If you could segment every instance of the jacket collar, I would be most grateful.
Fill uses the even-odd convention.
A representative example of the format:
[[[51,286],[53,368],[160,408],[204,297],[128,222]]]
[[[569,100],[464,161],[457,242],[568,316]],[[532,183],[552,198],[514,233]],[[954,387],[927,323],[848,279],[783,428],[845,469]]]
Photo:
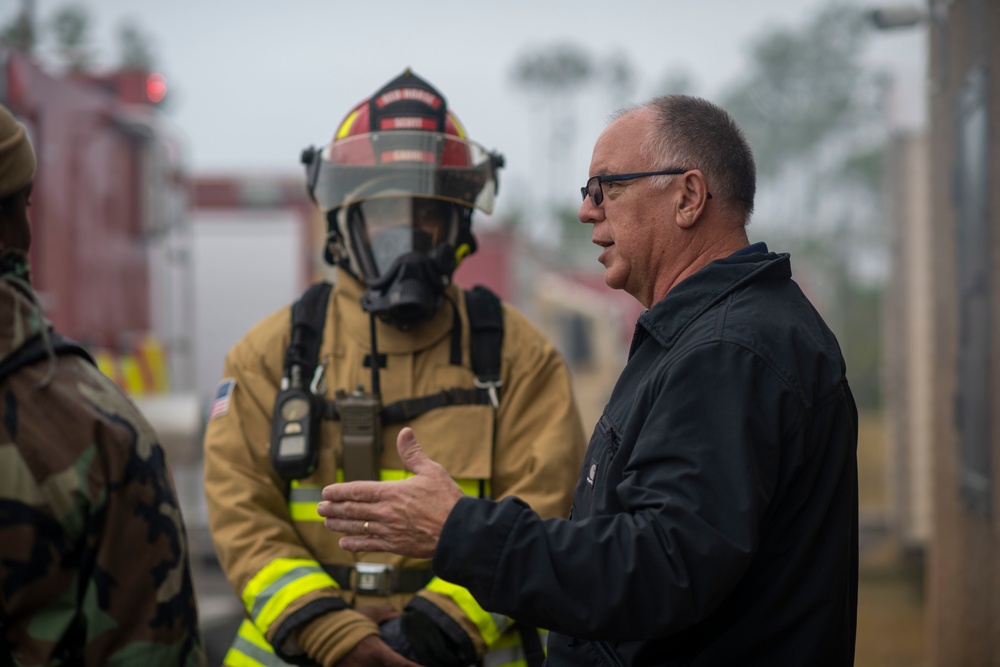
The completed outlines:
[[[664,347],[670,347],[682,332],[700,315],[746,285],[759,280],[791,277],[789,254],[783,253],[760,252],[760,253],[736,254],[710,263],[671,289],[665,297],[640,315],[635,335],[638,340],[641,327]],[[637,341],[633,342],[633,351]]]

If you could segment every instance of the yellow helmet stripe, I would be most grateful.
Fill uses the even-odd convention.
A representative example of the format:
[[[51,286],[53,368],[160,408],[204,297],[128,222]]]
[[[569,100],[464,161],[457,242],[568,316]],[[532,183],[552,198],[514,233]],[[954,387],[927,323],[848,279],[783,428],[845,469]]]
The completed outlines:
[[[454,125],[459,137],[464,139],[468,137],[464,128],[456,116],[449,111],[447,115],[450,119]]]
[[[359,108],[348,115],[348,116],[337,130],[335,137],[338,140],[342,139],[347,136],[359,113]]]

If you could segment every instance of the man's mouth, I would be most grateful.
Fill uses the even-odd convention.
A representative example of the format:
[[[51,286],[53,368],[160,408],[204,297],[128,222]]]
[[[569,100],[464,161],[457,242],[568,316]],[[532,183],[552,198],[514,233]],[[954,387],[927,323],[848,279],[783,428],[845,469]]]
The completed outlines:
[[[610,248],[614,246],[614,242],[596,241],[595,239],[594,243],[603,249],[601,253],[599,254],[598,261],[604,265],[606,257],[608,255]]]

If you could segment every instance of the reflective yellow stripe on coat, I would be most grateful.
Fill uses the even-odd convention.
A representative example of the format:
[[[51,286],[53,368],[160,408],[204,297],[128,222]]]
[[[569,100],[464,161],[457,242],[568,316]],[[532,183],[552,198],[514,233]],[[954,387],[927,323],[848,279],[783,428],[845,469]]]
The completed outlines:
[[[322,486],[303,484],[297,480],[292,480],[289,496],[289,511],[293,521],[304,522],[315,522],[324,520],[317,512],[317,505],[322,499],[321,493]],[[488,480],[468,479],[455,479],[455,481],[467,496],[480,497],[480,486],[482,481],[482,493],[485,497],[489,497],[491,493],[491,486]],[[399,481],[415,475],[407,470],[382,469],[380,473],[380,481]],[[336,477],[338,483],[343,482],[343,472],[338,469]]]
[[[264,635],[272,624],[292,602],[311,592],[325,588],[340,588],[337,583],[316,561],[308,559],[276,559],[259,571],[244,588],[242,600],[250,618],[242,623],[232,646],[225,657],[225,664],[231,667],[281,667],[287,664],[276,655]]]
[[[276,655],[261,633],[249,620],[245,620],[241,626],[236,638],[224,659],[224,667],[292,667],[284,661]],[[527,667],[519,636],[516,630],[511,630],[500,637],[496,644],[492,645],[482,661],[482,667]],[[543,647],[545,642],[543,633]]]
[[[507,617],[486,612],[465,588],[434,578],[427,585],[426,589],[444,595],[453,600],[468,618],[474,622],[488,647],[487,653],[484,657],[484,667],[527,667],[518,633],[511,628],[511,621]],[[317,504],[322,500],[322,486],[304,484],[293,479],[289,493],[289,510],[293,520],[302,522],[323,521],[322,517],[316,511]],[[489,481],[484,481],[482,490],[478,479],[455,479],[466,495],[472,496],[489,495],[491,491]],[[382,469],[380,473],[380,481],[398,481],[413,476],[411,472],[404,470]],[[279,662],[262,662],[232,663],[233,667],[285,665],[272,651],[271,658]],[[337,472],[337,482],[343,482],[342,471]],[[248,636],[245,643],[251,647],[256,646]],[[239,636],[243,638],[244,632],[242,627]],[[235,644],[230,654],[236,650]],[[231,664],[227,655],[227,665]]]
[[[483,659],[483,667],[527,667],[519,633],[513,626],[511,619],[503,615],[490,613],[482,608],[467,589],[445,581],[439,578],[433,578],[425,588],[447,596],[459,606],[468,618],[474,622],[487,646],[487,651]]]
[[[289,667],[289,663],[284,661],[276,655],[262,633],[248,619],[243,621],[233,642],[226,654],[223,663],[227,667]]]
[[[254,624],[262,633],[266,633],[270,626],[284,611],[291,602],[311,592],[325,588],[340,588],[337,583],[316,561],[309,559],[275,559],[258,572],[245,587],[242,596],[245,608]]]

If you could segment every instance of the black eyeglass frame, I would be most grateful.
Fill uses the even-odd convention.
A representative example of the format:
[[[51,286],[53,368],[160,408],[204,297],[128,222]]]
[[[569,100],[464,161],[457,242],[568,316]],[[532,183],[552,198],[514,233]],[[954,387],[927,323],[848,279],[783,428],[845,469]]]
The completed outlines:
[[[595,206],[600,206],[604,199],[602,183],[606,182],[610,182],[630,180],[637,178],[660,175],[678,175],[686,173],[691,169],[669,169],[665,170],[621,174],[599,175],[589,178],[586,185],[581,187],[582,201],[585,201],[588,196],[590,196]],[[597,182],[596,195],[591,192],[591,184]],[[712,198],[710,191],[707,195],[708,200]]]

